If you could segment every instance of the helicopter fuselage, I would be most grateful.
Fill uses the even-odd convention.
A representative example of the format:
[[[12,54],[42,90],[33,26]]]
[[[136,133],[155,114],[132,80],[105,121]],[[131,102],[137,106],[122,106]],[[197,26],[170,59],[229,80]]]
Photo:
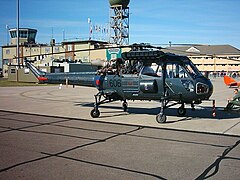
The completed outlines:
[[[113,99],[125,100],[160,100],[164,96],[163,91],[164,93],[163,81],[162,77],[156,77],[144,75],[132,74],[126,74],[121,76],[115,75],[108,75],[102,76],[96,75],[95,81],[101,80],[100,84],[95,83],[96,87],[100,90],[108,92],[109,96],[112,96]],[[203,100],[207,100],[211,95],[213,91],[213,87],[209,79],[203,77],[194,79],[188,78],[166,78],[165,82],[167,91],[167,99],[171,101],[181,101],[186,103],[199,102]],[[186,86],[191,86],[190,89]]]

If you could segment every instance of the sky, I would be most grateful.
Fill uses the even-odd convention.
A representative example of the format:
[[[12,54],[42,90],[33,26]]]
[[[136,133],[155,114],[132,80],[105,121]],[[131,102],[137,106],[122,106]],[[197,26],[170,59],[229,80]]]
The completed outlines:
[[[199,1],[195,0],[130,0],[129,7],[130,16],[129,21],[130,26],[129,30],[130,44],[135,43],[168,44],[171,40],[171,44],[208,44],[212,45],[229,44],[240,49],[240,15],[239,10],[240,4],[240,0],[203,0]],[[89,29],[88,18],[90,18],[94,29],[95,26],[106,27],[109,22],[109,15],[110,9],[108,0],[25,0],[20,0],[20,27],[30,28],[34,28],[38,30],[36,39],[37,43],[49,43],[52,37],[59,43],[64,39],[69,40],[79,39],[85,40],[89,38]],[[16,28],[16,4],[17,0],[0,0],[0,46],[6,45],[9,40],[7,33],[6,26],[12,28]],[[92,39],[101,40],[107,39],[106,35],[93,31]]]

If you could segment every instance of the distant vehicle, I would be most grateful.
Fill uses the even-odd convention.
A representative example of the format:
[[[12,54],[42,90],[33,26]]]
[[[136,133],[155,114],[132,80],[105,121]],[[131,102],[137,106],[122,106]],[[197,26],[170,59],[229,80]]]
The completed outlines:
[[[232,87],[240,87],[240,82],[238,82],[232,78],[226,75],[224,77],[224,82],[227,86]]]
[[[122,106],[124,111],[127,111],[127,100],[151,100],[160,101],[160,112],[156,117],[157,122],[162,123],[166,122],[166,118],[165,109],[175,105],[180,104],[180,106],[177,111],[180,116],[184,116],[186,112],[185,104],[191,104],[192,110],[194,110],[194,105],[203,103],[201,102],[209,99],[213,92],[213,86],[210,80],[202,75],[194,64],[185,56],[180,56],[173,54],[164,52],[151,46],[133,45],[131,51],[122,53],[122,58],[115,59],[112,64],[110,64],[96,72],[70,73],[49,73],[41,72],[28,61],[26,61],[26,65],[38,79],[41,83],[53,83],[58,84],[68,82],[68,84],[84,86],[90,86],[98,88],[98,93],[94,95],[95,99],[94,108],[90,113],[93,118],[98,118],[100,115],[99,106],[102,104],[117,101],[123,101]]]

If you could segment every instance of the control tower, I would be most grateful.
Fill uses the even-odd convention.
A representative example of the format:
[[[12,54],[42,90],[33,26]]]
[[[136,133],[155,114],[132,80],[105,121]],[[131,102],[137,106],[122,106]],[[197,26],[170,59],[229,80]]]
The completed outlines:
[[[24,28],[19,28],[19,44],[23,44],[27,43],[30,44],[35,44],[35,40],[37,32],[37,30],[36,29]],[[9,29],[9,31],[11,39],[11,45],[17,45],[17,28],[12,28],[14,29]]]
[[[128,5],[130,1],[131,0],[109,0],[110,6],[110,14],[109,12],[110,20],[110,43],[121,45],[128,45],[129,43],[129,9]]]

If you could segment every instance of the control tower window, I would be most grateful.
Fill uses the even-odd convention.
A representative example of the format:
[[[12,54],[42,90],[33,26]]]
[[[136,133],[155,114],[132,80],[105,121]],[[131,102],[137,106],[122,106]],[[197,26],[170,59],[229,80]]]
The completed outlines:
[[[19,35],[20,33],[19,37],[23,38],[27,38],[27,31],[19,31]]]
[[[16,31],[12,31],[10,32],[11,38],[16,38],[17,36],[17,35]]]
[[[29,35],[29,39],[35,39],[36,35],[36,33],[35,32],[31,32],[30,30]]]

